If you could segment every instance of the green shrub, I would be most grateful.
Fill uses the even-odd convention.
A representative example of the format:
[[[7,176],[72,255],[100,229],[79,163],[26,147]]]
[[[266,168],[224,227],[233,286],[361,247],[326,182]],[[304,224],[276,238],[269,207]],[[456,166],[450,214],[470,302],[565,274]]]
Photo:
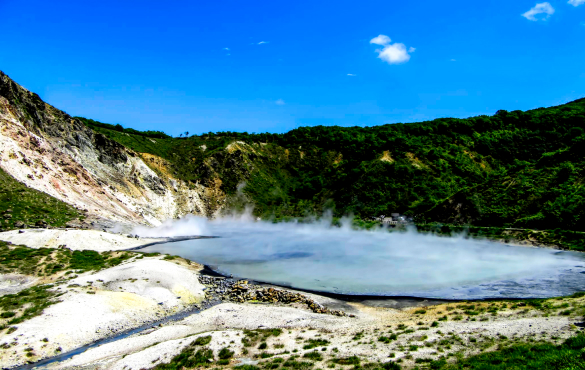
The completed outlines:
[[[310,359],[314,361],[320,361],[324,358],[322,356],[319,352],[315,351],[314,351],[303,354],[303,357],[306,358]]]
[[[203,346],[208,344],[211,342],[212,338],[211,334],[206,336],[198,337],[193,343],[193,345]]]
[[[223,348],[219,351],[218,356],[220,359],[224,360],[232,358],[234,354],[234,352],[230,350],[226,347],[227,348]]]
[[[308,343],[303,346],[303,349],[307,350],[308,349],[312,349],[316,347],[326,346],[330,344],[330,343],[328,340],[324,339],[308,339],[307,342]]]

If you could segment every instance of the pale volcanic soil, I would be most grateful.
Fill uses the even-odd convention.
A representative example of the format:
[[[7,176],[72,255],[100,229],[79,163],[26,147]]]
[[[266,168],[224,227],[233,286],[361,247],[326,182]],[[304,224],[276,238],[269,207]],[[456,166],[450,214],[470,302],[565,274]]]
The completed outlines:
[[[458,352],[469,354],[495,349],[499,343],[540,339],[545,339],[560,343],[564,339],[573,335],[576,330],[571,325],[575,320],[564,316],[543,317],[532,311],[519,315],[509,312],[489,318],[489,321],[457,321],[441,322],[437,328],[430,327],[437,317],[437,312],[444,311],[448,305],[433,306],[424,314],[414,314],[419,308],[402,309],[373,308],[354,304],[357,313],[355,318],[316,314],[304,309],[245,303],[245,304],[224,303],[165,326],[92,349],[61,363],[51,364],[50,368],[76,368],[93,364],[106,369],[145,369],[166,362],[199,337],[211,335],[212,339],[208,346],[216,355],[225,346],[236,353],[231,365],[246,363],[255,364],[275,359],[261,360],[263,353],[285,358],[292,355],[302,356],[315,348],[304,349],[311,340],[324,340],[328,342],[315,347],[324,358],[319,367],[327,366],[326,359],[345,358],[358,355],[363,362],[383,362],[402,359],[402,366],[414,365],[416,358],[433,358]],[[282,328],[282,334],[266,339],[267,349],[260,350],[257,343],[250,347],[244,347],[242,339],[247,337],[245,329],[252,329]],[[378,341],[381,336],[389,336],[389,332],[402,333],[397,340],[386,343]],[[407,327],[398,330],[399,324]]]
[[[417,358],[454,357],[454,353],[473,354],[496,349],[499,344],[541,339],[558,343],[580,331],[581,316],[562,314],[567,308],[582,309],[585,305],[585,297],[550,300],[551,308],[545,312],[520,302],[452,302],[426,306],[434,302],[415,302],[406,305],[380,304],[375,305],[342,301],[313,294],[304,294],[318,303],[330,308],[347,312],[346,316],[314,313],[306,305],[294,304],[249,302],[245,303],[223,302],[173,321],[161,323],[157,320],[191,310],[214,299],[215,288],[200,283],[201,265],[181,259],[166,259],[162,256],[144,257],[138,255],[119,265],[96,272],[90,272],[56,283],[52,289],[63,294],[59,298],[60,302],[50,306],[40,315],[16,325],[16,329],[9,334],[7,329],[0,331],[0,368],[9,368],[54,356],[148,323],[153,323],[149,328],[133,335],[88,349],[64,361],[51,363],[46,367],[58,369],[77,368],[135,370],[152,368],[158,364],[167,362],[200,337],[211,335],[211,341],[204,346],[212,350],[217,361],[220,349],[228,348],[235,353],[227,367],[243,363],[255,364],[296,355],[302,357],[297,361],[312,361],[301,356],[317,349],[324,359],[316,360],[316,368],[326,368],[335,359],[358,356],[364,362],[400,361],[403,367],[412,367]],[[108,250],[107,239],[111,250],[120,249],[117,242],[136,241],[121,235],[84,233],[82,249]],[[38,248],[46,245],[47,239],[30,237],[26,240],[11,239],[12,242]],[[58,237],[70,248],[75,248],[76,233],[64,231]],[[257,332],[262,336],[271,328],[281,328],[280,334],[264,336],[266,348],[260,349]]]
[[[93,230],[61,229],[25,229],[0,232],[0,240],[10,242],[17,245],[23,245],[33,248],[57,248],[63,246],[73,250],[93,250],[99,252],[121,250],[133,248],[148,244],[168,240],[165,238],[136,238],[125,235]]]

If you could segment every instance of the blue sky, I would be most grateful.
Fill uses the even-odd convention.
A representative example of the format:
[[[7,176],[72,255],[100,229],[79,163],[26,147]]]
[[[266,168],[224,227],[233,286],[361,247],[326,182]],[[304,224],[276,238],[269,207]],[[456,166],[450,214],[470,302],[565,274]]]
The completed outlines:
[[[65,112],[138,129],[160,129],[170,134],[216,131],[282,132],[304,125],[372,126],[378,124],[427,120],[442,117],[463,117],[495,113],[498,109],[521,110],[560,104],[585,96],[585,0],[565,0],[544,2],[519,0],[467,1],[302,1],[286,2],[264,1],[247,2],[237,1],[38,1],[0,0],[3,33],[0,45],[0,68],[17,82]]]

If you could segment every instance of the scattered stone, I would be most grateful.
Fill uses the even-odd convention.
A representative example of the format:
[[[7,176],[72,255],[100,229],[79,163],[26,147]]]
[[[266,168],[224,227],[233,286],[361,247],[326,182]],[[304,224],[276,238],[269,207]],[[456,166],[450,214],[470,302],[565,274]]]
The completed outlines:
[[[240,280],[228,279],[221,277],[200,276],[199,279],[202,284],[207,285],[210,289],[206,291],[206,295],[210,295],[217,294],[221,300],[239,303],[250,301],[264,302],[275,304],[279,303],[286,304],[290,304],[294,303],[305,304],[315,313],[331,314],[338,316],[346,316],[345,312],[337,310],[331,310],[301,294],[272,288],[264,288],[260,286],[254,285],[245,280]]]

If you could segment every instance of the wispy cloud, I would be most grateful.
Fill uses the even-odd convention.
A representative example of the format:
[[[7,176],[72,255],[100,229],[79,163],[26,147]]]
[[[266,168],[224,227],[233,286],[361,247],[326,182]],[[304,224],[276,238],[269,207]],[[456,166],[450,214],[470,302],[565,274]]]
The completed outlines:
[[[522,14],[522,16],[531,21],[546,20],[553,14],[554,14],[555,10],[550,3],[546,2],[538,3],[532,8],[528,11]],[[571,0],[574,1],[584,1],[582,0]]]
[[[451,62],[456,62],[456,59],[450,59]]]
[[[408,50],[409,53],[412,53],[416,51],[416,48],[412,47],[411,46]]]
[[[348,73],[347,76],[356,76],[356,74],[354,74]]]
[[[277,105],[280,105],[281,106],[286,104],[284,100],[283,99],[279,99],[275,101],[276,106]]]
[[[415,51],[416,49],[412,47],[407,50],[406,46],[401,43],[396,43],[392,44],[391,40],[388,36],[380,34],[380,35],[370,40],[370,43],[385,46],[381,49],[376,49],[379,58],[386,62],[390,64],[397,64],[404,63],[410,60],[409,52],[411,53]]]
[[[224,48],[222,49],[228,51],[230,50],[228,47],[226,47]]]
[[[568,4],[572,5],[576,7],[580,5],[585,4],[585,0],[569,0],[568,3]]]
[[[261,41],[256,44],[260,45],[270,43],[266,41]]]

